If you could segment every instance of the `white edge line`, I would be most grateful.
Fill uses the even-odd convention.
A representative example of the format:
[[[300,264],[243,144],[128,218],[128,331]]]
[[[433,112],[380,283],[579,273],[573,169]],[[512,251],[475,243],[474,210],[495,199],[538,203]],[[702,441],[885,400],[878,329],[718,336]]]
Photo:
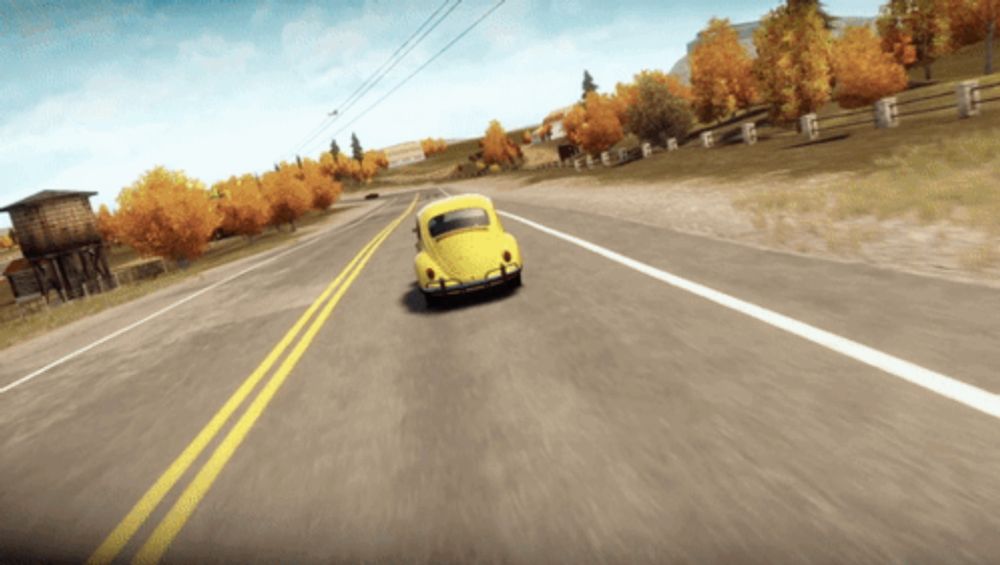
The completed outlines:
[[[320,240],[323,234],[318,234],[313,237],[292,247],[199,290],[149,315],[64,356],[0,388],[1,395],[84,353],[166,313],[220,286],[286,255],[304,248]],[[377,206],[350,223],[359,222],[383,206]]]
[[[584,240],[510,213],[501,211],[501,215],[578,246],[651,277],[748,316],[890,374],[901,379],[994,417],[1000,418],[1000,396],[945,375],[928,369],[802,322],[669,273]]]

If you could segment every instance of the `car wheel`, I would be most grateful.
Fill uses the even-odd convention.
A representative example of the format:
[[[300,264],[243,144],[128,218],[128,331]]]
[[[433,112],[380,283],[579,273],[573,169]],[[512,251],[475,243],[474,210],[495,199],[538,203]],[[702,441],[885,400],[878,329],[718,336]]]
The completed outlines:
[[[428,293],[424,293],[425,302],[428,309],[436,309],[440,306],[441,302],[440,297]]]

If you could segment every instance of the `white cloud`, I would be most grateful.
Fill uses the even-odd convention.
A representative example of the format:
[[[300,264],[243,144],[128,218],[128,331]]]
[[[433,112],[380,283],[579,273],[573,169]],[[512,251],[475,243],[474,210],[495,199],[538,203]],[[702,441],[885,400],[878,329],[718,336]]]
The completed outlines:
[[[256,50],[250,42],[229,42],[218,36],[205,34],[195,40],[183,41],[178,46],[181,65],[194,65],[209,73],[241,72],[245,70],[249,61],[256,55]]]

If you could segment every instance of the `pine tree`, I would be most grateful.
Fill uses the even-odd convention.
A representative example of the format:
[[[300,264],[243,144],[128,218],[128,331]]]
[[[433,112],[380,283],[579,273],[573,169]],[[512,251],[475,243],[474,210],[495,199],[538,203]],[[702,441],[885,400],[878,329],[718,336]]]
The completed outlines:
[[[362,161],[364,157],[364,153],[361,145],[355,133],[352,132],[351,140],[351,144],[353,157],[356,161]]]
[[[598,85],[595,83],[593,78],[587,70],[584,70],[584,75],[582,85],[583,92],[581,98],[585,100],[588,93],[596,91],[598,89]]]
[[[335,159],[341,152],[338,144],[335,139],[331,139],[330,150],[331,156]]]

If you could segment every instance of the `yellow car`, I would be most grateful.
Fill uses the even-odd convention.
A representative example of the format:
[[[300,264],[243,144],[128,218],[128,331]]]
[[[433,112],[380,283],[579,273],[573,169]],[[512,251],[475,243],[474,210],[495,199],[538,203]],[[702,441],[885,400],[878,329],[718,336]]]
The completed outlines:
[[[491,200],[479,194],[463,194],[436,200],[422,207],[416,214],[417,254],[414,262],[418,285],[430,306],[435,305],[441,297],[461,294],[498,286],[518,287],[521,283],[522,258],[516,239],[504,230]]]

